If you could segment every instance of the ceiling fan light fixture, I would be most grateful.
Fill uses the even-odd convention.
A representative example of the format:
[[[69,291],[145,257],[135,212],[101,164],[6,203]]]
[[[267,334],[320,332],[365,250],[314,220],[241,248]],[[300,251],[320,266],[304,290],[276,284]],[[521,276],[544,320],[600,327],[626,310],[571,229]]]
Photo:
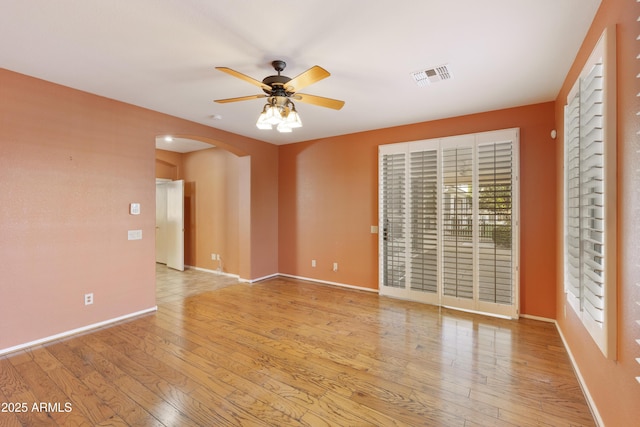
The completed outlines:
[[[281,108],[274,104],[271,104],[266,107],[264,122],[273,125],[277,125],[282,122],[284,118],[282,114]]]
[[[281,122],[277,127],[278,132],[285,133],[291,133],[293,129],[284,122]]]
[[[264,106],[262,111],[257,120],[256,125],[257,129],[265,130],[272,129],[274,125],[277,126],[277,131],[284,133],[288,133],[292,132],[292,129],[302,127],[302,122],[294,104],[288,98],[282,97],[282,99],[274,97],[269,99],[269,103]]]
[[[268,123],[267,120],[267,109],[270,107],[269,104],[266,104],[263,109],[257,120],[256,125],[258,129],[265,130],[272,129],[272,124]]]
[[[287,115],[284,122],[288,128],[298,128],[302,127],[302,122],[300,117],[293,104],[292,102],[291,105],[291,109]]]
[[[259,129],[264,130],[268,130],[272,129],[272,125],[267,123],[261,122],[259,119],[257,123],[256,122],[256,127]]]

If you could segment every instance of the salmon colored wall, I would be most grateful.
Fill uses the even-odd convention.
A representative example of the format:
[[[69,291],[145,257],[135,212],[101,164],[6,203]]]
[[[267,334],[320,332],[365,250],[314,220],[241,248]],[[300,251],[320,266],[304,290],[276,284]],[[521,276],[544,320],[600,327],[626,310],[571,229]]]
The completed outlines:
[[[554,103],[534,105],[335,137],[279,147],[279,272],[286,274],[373,289],[378,289],[378,235],[370,233],[370,225],[377,225],[378,145],[517,127],[521,129],[520,145],[521,157],[521,313],[549,318],[555,317],[555,254],[556,230],[555,143],[549,135],[554,126]],[[332,271],[332,262],[339,262],[338,272]],[[317,260],[317,267],[311,267],[311,259]]]
[[[634,359],[640,357],[640,347],[635,340],[640,339],[640,328],[636,322],[640,319],[640,256],[640,193],[638,189],[640,182],[640,143],[637,132],[640,128],[640,122],[636,112],[640,111],[640,102],[636,95],[640,90],[636,75],[640,74],[640,62],[636,57],[640,51],[640,46],[636,38],[640,32],[640,26],[636,20],[640,14],[640,4],[630,0],[603,0],[599,11],[557,99],[556,106],[556,120],[560,130],[563,126],[563,107],[566,103],[566,97],[600,36],[606,27],[615,25],[617,44],[617,80],[618,220],[618,286],[617,362],[605,359],[600,351],[566,302],[563,288],[562,251],[558,250],[557,289],[557,317],[559,326],[603,422],[607,426],[619,426],[634,425],[640,420],[640,384],[635,379],[640,373],[640,366]],[[563,217],[562,199],[563,189],[561,179],[557,187],[558,202],[556,215],[558,220],[557,246],[562,249]],[[562,131],[557,144],[556,169],[560,178],[563,170]]]
[[[155,177],[158,178],[174,180],[182,179],[182,173],[183,169],[182,160],[182,153],[156,149],[156,162],[155,160],[156,170]]]
[[[242,172],[240,159],[232,154],[218,148],[203,150],[184,154],[185,209],[188,214],[190,227],[185,230],[189,237],[185,255],[185,262],[189,265],[212,270],[221,267],[225,273],[239,274],[239,179]],[[211,260],[211,253],[220,254],[221,262]]]
[[[277,147],[216,129],[0,69],[0,233],[0,351],[150,308],[155,306],[154,234],[155,228],[155,135],[189,135],[204,138],[218,146],[245,155],[244,163],[251,168],[250,177],[242,178],[251,192],[244,200],[248,213],[243,213],[246,224],[240,251],[247,280],[277,273]],[[126,231],[141,228],[144,238],[139,241],[128,241]],[[131,202],[141,203],[142,215],[129,216],[128,209]],[[87,308],[83,303],[83,293],[94,292],[95,303]]]

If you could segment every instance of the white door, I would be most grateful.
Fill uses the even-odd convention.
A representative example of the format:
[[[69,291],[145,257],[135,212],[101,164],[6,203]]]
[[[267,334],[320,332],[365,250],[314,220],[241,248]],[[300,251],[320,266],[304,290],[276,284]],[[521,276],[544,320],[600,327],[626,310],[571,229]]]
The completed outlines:
[[[156,262],[159,263],[166,264],[167,262],[166,226],[167,222],[167,195],[166,182],[157,182],[156,187]]]
[[[168,267],[184,272],[184,180],[176,180],[165,184],[167,191],[167,231],[166,235],[167,251],[166,263]]]

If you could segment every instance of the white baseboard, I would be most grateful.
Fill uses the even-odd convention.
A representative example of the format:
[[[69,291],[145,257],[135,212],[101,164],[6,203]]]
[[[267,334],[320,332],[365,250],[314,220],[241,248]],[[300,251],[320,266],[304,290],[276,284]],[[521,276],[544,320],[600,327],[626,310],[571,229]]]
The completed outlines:
[[[238,275],[216,270],[212,270],[198,267],[185,265],[185,268],[193,269],[197,271],[205,272],[234,278],[243,283],[247,283],[251,284],[277,277],[287,277],[307,281],[324,284],[371,292],[378,293],[377,289],[366,288],[342,283],[320,280],[301,276],[279,273],[275,273],[265,276],[253,279],[246,279],[242,278]]]
[[[588,405],[596,423],[596,425],[601,427],[605,425],[598,411],[594,401],[585,382],[580,370],[563,334],[562,331],[558,325],[557,321],[553,321],[559,334],[570,359],[573,368],[576,375],[578,379],[578,382],[586,398]]]
[[[520,317],[523,318],[540,321],[548,323],[552,323],[556,325],[556,329],[557,327],[557,323],[555,319],[525,314],[520,314]]]
[[[85,332],[135,317],[152,312],[157,311],[157,306],[154,307],[107,320],[57,334],[40,339],[4,349],[0,349],[0,356],[34,346],[74,335]]]
[[[289,277],[290,278],[307,281],[324,284],[341,287],[358,290],[376,293],[380,292],[376,289],[361,287],[347,284],[336,282],[321,280],[299,276],[292,275],[279,273],[275,276]]]
[[[245,279],[240,277],[239,275],[225,272],[224,271],[207,269],[199,267],[185,265],[185,268],[192,269],[198,271],[219,275],[225,276],[230,278],[234,278],[243,283],[248,283],[250,284],[278,276],[279,274],[277,273],[262,277],[254,279]]]
[[[251,284],[265,280],[266,280],[280,276],[282,276],[278,273],[274,273],[274,274],[269,275],[258,278],[252,279],[244,279],[240,278],[239,280],[242,282]]]
[[[237,279],[242,281],[242,280],[239,275],[235,274],[228,273],[220,270],[214,270],[202,268],[201,267],[191,266],[185,265],[185,268],[192,269],[198,271],[224,276]]]

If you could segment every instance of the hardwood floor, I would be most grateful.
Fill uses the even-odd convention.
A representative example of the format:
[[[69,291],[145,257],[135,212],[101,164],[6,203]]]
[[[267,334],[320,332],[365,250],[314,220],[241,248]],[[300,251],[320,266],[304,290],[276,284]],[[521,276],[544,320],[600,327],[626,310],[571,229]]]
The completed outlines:
[[[375,294],[280,278],[248,286],[225,277],[189,270],[181,274],[158,265],[158,312],[105,328],[33,348],[0,358],[0,399],[6,412],[0,412],[0,426],[55,426],[84,425],[117,426],[230,426],[234,425],[381,426],[560,426],[595,425],[554,325],[531,320],[502,320],[380,297]],[[26,403],[26,411],[18,412],[10,404]]]

